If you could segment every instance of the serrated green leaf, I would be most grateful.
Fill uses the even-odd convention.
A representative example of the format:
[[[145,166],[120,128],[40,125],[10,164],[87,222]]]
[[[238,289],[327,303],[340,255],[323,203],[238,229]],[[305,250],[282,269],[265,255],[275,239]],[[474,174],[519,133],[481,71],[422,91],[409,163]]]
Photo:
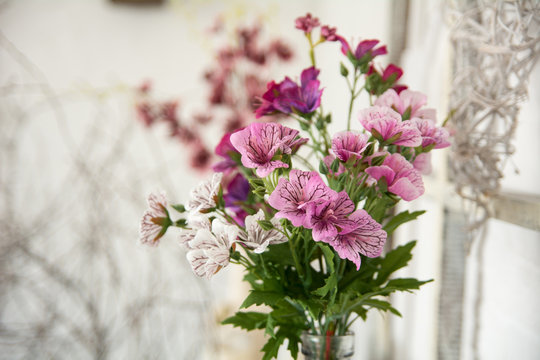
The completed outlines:
[[[265,334],[267,334],[273,338],[275,338],[274,328],[275,326],[274,318],[273,318],[270,313],[267,318],[265,332]]]
[[[383,311],[389,311],[396,315],[401,317],[402,316],[400,312],[396,309],[388,302],[383,300],[375,299],[368,299],[363,302],[363,305],[368,306],[372,308],[376,308]]]
[[[263,347],[261,351],[264,353],[262,360],[270,360],[273,358],[277,358],[278,351],[280,346],[281,346],[285,339],[285,336],[284,336],[280,334],[281,335],[279,335],[275,337],[271,337]]]
[[[268,315],[263,313],[255,312],[237,312],[236,314],[222,321],[222,325],[230,324],[235,327],[239,327],[248,331],[256,329],[261,329],[266,327],[266,320]]]
[[[412,258],[412,254],[411,252],[415,245],[417,241],[412,241],[404,245],[399,246],[395,249],[389,252],[384,258],[381,262],[380,269],[377,275],[376,283],[380,285],[386,281],[392,273],[401,268],[407,265]]]
[[[413,278],[399,278],[397,279],[393,279],[388,282],[386,286],[390,288],[394,288],[398,291],[407,291],[420,289],[420,285],[421,286],[434,280],[421,281],[417,279]]]
[[[424,209],[422,211],[415,211],[411,213],[408,211],[404,211],[398,214],[391,219],[383,228],[389,236],[401,225],[405,223],[416,219],[421,215],[425,213]]]
[[[285,296],[279,292],[268,291],[252,290],[248,296],[241,305],[240,308],[247,308],[253,304],[260,305],[264,304],[269,306],[273,306],[280,300]]]
[[[338,278],[335,270],[334,261],[334,252],[327,246],[322,244],[318,244],[322,251],[325,257],[328,267],[328,271],[329,275],[325,280],[325,285],[313,291],[313,293],[322,297],[326,296],[331,291],[331,301],[334,301],[337,290]]]

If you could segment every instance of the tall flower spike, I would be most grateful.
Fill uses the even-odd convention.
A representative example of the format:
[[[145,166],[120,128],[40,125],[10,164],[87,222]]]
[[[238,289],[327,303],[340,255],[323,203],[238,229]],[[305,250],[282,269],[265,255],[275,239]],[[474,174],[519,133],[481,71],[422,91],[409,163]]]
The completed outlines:
[[[321,204],[330,199],[331,195],[334,191],[327,187],[316,171],[309,172],[293,169],[289,175],[289,179],[284,178],[280,178],[277,186],[268,199],[268,203],[278,211],[275,216],[277,218],[285,218],[291,221],[294,226],[304,226],[306,218],[307,205],[311,203],[317,204]]]
[[[141,243],[148,245],[155,246],[159,244],[159,240],[165,233],[168,227],[172,224],[168,212],[166,208],[168,203],[164,192],[159,193],[151,193],[148,197],[148,210],[145,211],[141,220],[139,233]]]
[[[361,262],[361,255],[373,258],[377,257],[381,254],[387,238],[386,232],[382,230],[382,226],[378,223],[364,210],[360,209],[351,214],[347,220],[354,222],[354,229],[349,232],[338,234],[334,240],[329,243],[342,259],[348,259],[355,263],[359,271]]]
[[[245,220],[246,228],[246,232],[239,235],[244,241],[242,242],[256,253],[263,253],[269,245],[282,243],[288,240],[284,234],[277,229],[282,229],[278,219],[274,218],[269,221],[274,225],[275,229],[265,230],[259,225],[258,221],[265,220],[265,216],[263,211],[259,210],[256,214],[247,216]]]
[[[371,177],[377,180],[384,178],[387,185],[388,191],[399,196],[406,201],[411,201],[421,196],[424,192],[424,187],[421,175],[401,154],[395,153],[385,158],[383,164],[380,166],[374,166],[370,167],[365,170]]]
[[[211,179],[203,182],[197,187],[191,191],[191,198],[186,207],[191,213],[195,213],[207,210],[216,207],[216,198],[220,188],[223,175],[223,173],[214,173]]]

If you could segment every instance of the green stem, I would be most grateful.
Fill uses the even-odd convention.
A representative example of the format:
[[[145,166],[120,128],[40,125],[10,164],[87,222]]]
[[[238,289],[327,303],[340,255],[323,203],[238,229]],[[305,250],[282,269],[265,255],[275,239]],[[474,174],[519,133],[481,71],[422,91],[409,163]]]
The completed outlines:
[[[359,76],[357,74],[358,70],[355,66],[354,75],[354,81],[352,87],[350,87],[350,97],[351,95],[349,106],[348,114],[347,127],[347,131],[350,131],[350,125],[352,112],[354,101],[357,95],[356,94],[356,88]]]

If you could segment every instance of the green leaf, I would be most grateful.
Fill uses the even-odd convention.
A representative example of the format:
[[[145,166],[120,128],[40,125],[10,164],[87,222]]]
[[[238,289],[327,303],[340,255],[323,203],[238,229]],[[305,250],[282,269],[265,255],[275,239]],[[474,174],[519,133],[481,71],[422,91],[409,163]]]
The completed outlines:
[[[412,241],[404,245],[400,246],[393,250],[388,253],[381,262],[380,269],[377,275],[376,283],[381,284],[385,282],[393,272],[407,265],[412,258],[412,254],[411,252],[415,245],[417,241]]]
[[[256,329],[262,329],[266,327],[266,320],[268,315],[263,313],[255,312],[237,312],[236,314],[222,321],[222,325],[230,324],[235,327],[239,327],[248,331]]]
[[[328,168],[326,164],[325,164],[323,160],[321,160],[319,164],[319,172],[324,175],[328,174]]]
[[[373,299],[368,299],[363,302],[363,304],[372,308],[376,308],[383,311],[389,311],[396,315],[401,317],[402,316],[400,312],[398,310],[391,306],[392,305],[388,302],[383,300]]]
[[[265,344],[261,351],[264,352],[263,360],[270,360],[273,358],[277,358],[278,351],[280,346],[281,346],[285,339],[284,335],[281,334],[277,336],[269,338],[268,342]]]
[[[325,285],[313,291],[313,293],[322,297],[326,296],[331,291],[331,301],[334,301],[337,290],[338,279],[334,264],[334,252],[327,246],[322,244],[318,244],[322,251],[325,257],[328,266],[328,270],[329,276],[325,280]]]
[[[240,308],[247,308],[254,304],[256,305],[260,305],[264,304],[269,306],[273,306],[277,302],[283,298],[283,294],[277,292],[269,291],[252,290],[248,296],[241,305]]]
[[[257,220],[258,224],[260,225],[262,229],[267,231],[273,229],[274,227],[274,225],[270,222],[272,221],[266,220]]]
[[[180,204],[174,204],[176,205],[171,205],[171,207],[180,213],[184,213],[186,210],[184,205]]]
[[[275,338],[274,328],[275,326],[274,318],[273,318],[270,313],[267,318],[265,332],[265,334],[267,334],[273,338]]]
[[[415,211],[411,213],[408,212],[410,211],[404,211],[398,214],[391,219],[383,228],[387,233],[389,237],[395,230],[398,227],[404,223],[414,220],[421,215],[425,213],[424,209],[421,211]]]
[[[399,278],[397,279],[393,279],[388,282],[386,286],[386,287],[390,288],[394,288],[398,291],[405,291],[418,290],[421,286],[425,284],[433,281],[434,280],[421,281],[417,279],[413,278]]]

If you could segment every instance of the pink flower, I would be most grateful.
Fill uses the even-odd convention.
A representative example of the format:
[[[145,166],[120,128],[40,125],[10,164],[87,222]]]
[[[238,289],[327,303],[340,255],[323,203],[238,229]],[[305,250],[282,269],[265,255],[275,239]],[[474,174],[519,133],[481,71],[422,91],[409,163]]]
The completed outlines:
[[[339,167],[337,172],[333,172],[331,169],[331,166],[333,162],[336,158],[334,155],[330,154],[331,155],[327,155],[323,160],[324,163],[328,169],[329,173],[329,175],[336,176],[338,176],[346,171],[345,166],[340,161]]]
[[[385,179],[387,185],[388,191],[399,196],[407,201],[411,201],[421,196],[424,192],[424,185],[420,173],[400,154],[396,153],[386,157],[382,165],[369,167],[364,171],[377,180]]]
[[[232,144],[230,138],[233,132],[229,132],[224,135],[215,149],[215,153],[224,159],[213,166],[213,170],[216,172],[226,172],[236,168],[237,164],[232,158],[231,155],[236,153],[237,155],[238,152]],[[239,131],[238,129],[234,132]]]
[[[368,144],[368,138],[365,134],[355,133],[350,131],[346,131],[335,134],[332,140],[332,150],[334,153],[341,161],[346,162],[352,155],[359,160],[362,156],[362,152],[367,148]]]
[[[338,233],[344,233],[354,230],[355,223],[347,217],[354,211],[355,205],[344,190],[337,194],[334,190],[330,195],[330,199],[321,204],[311,203],[308,207],[306,215],[305,227],[312,229],[312,236],[314,241],[321,241],[329,243],[336,237]]]
[[[189,241],[188,246],[191,250],[187,252],[186,256],[191,266],[194,273],[199,276],[209,279],[222,268],[228,265],[230,260],[230,250],[238,235],[238,227],[227,225],[216,219],[212,223],[212,231],[203,228],[198,230],[193,240]]]
[[[307,34],[307,33],[311,33],[312,30],[320,25],[319,19],[317,18],[312,17],[311,13],[307,13],[304,17],[298,17],[295,21],[295,27],[303,31]]]
[[[321,27],[321,37],[326,40],[329,41],[337,41],[339,40],[339,36],[337,34],[337,29],[334,27],[332,28],[326,25]]]
[[[343,37],[339,36],[338,35],[338,39],[342,45],[341,48],[342,53],[347,56],[351,54],[356,60],[368,63],[377,56],[387,54],[386,46],[382,46],[375,48],[379,41],[380,40],[364,40],[359,43],[353,53],[349,44]]]
[[[139,231],[141,243],[154,246],[159,244],[159,240],[165,233],[168,227],[172,224],[167,209],[167,200],[164,193],[151,193],[147,198],[149,209],[144,212],[140,225],[140,231]]]
[[[402,115],[408,113],[407,119],[418,117],[417,113],[419,109],[427,103],[427,96],[419,92],[408,90],[402,90],[399,94],[393,89],[389,89],[384,93],[375,101],[375,105],[380,106],[385,106],[390,107]]]
[[[431,153],[419,153],[415,158],[413,162],[413,167],[417,170],[422,174],[424,175],[428,175],[432,172],[431,159]]]
[[[312,67],[302,70],[301,77],[301,81],[300,86],[287,77],[281,82],[277,84],[273,81],[267,84],[267,90],[261,97],[262,102],[255,112],[257,118],[266,115],[271,114],[277,111],[287,114],[295,112],[299,112],[304,114],[308,114],[314,111],[320,106],[321,98],[323,90],[319,88],[320,82],[317,78],[320,71]]]
[[[330,194],[334,191],[327,187],[316,171],[309,172],[293,169],[289,175],[289,179],[284,178],[280,178],[277,186],[268,199],[268,203],[274,208],[279,210],[275,215],[276,218],[285,218],[291,221],[294,226],[304,226],[306,219],[306,215],[307,205],[312,203],[317,204],[321,204],[330,199]]]
[[[413,147],[419,146],[422,140],[420,132],[414,124],[409,121],[402,121],[401,116],[389,107],[384,106],[374,106],[361,111],[359,121],[367,131],[371,132],[374,137],[380,141],[392,144]]]
[[[369,257],[376,257],[380,255],[383,249],[387,236],[386,232],[382,230],[382,226],[378,223],[364,210],[360,209],[351,214],[347,220],[354,222],[354,229],[346,233],[338,234],[334,240],[329,243],[337,252],[342,259],[348,259],[355,263],[358,271],[361,263],[361,258],[360,254]]]
[[[434,120],[428,119],[423,119],[415,117],[410,120],[420,131],[422,137],[422,141],[421,146],[424,148],[431,146],[436,149],[444,148],[450,146],[449,138],[450,136],[448,132],[445,128],[437,126]]]
[[[299,132],[276,123],[252,123],[246,128],[231,135],[230,139],[233,146],[241,153],[241,161],[244,166],[248,168],[256,168],[256,174],[260,177],[264,177],[268,175],[277,168],[287,168],[289,165],[273,157],[279,156],[278,151],[284,154],[290,154],[296,151],[298,147],[307,142],[307,139],[298,137]]]

